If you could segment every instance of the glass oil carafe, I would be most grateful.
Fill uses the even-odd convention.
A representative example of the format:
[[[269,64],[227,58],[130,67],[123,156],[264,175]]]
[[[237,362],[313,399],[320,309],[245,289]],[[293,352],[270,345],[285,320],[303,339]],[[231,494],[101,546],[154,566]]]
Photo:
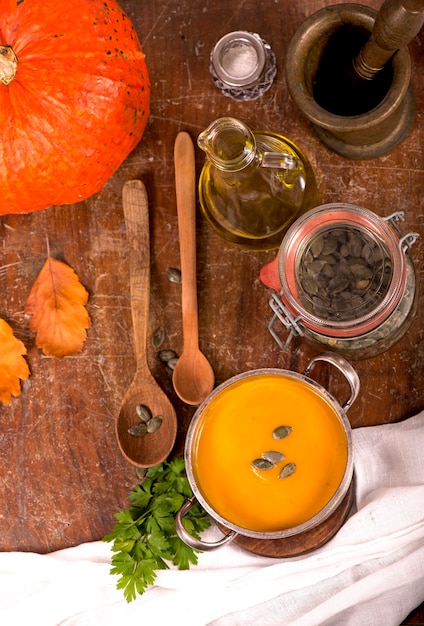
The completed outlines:
[[[306,157],[296,145],[281,135],[266,131],[252,131],[242,122],[229,116],[216,120],[198,136],[198,144],[207,157],[199,179],[199,198],[203,213],[217,233],[228,242],[248,250],[267,250],[277,248],[288,228],[296,218],[316,204],[316,184],[313,170]]]

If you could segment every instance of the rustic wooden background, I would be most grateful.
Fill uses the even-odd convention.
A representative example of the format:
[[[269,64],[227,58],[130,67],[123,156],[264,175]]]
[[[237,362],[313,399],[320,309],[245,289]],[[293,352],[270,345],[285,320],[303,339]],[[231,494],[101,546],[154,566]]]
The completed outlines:
[[[290,38],[308,15],[336,1],[237,0],[121,0],[121,4],[133,21],[145,52],[151,80],[151,117],[141,143],[97,195],[77,205],[50,208],[34,214],[1,217],[0,314],[27,345],[31,377],[23,385],[22,395],[0,409],[0,549],[46,552],[101,538],[114,525],[114,512],[127,506],[127,494],[137,480],[135,469],[121,457],[115,439],[114,424],[122,396],[133,378],[134,363],[129,293],[128,253],[121,199],[123,182],[136,177],[145,182],[150,202],[152,260],[151,265],[150,336],[161,325],[166,331],[165,347],[181,352],[181,287],[168,281],[165,269],[179,266],[173,159],[173,144],[178,131],[187,130],[194,139],[213,119],[225,115],[237,116],[252,127],[278,131],[300,144],[315,169],[321,202],[344,201],[362,205],[383,216],[397,210],[406,211],[405,230],[423,233],[424,201],[424,31],[410,44],[416,105],[415,123],[407,141],[382,158],[355,162],[338,156],[322,145],[289,97],[284,78],[285,55]],[[275,252],[249,253],[224,243],[198,213],[197,232],[200,345],[214,367],[217,383],[248,369],[273,366],[302,371],[317,349],[297,340],[286,354],[279,349],[266,328],[270,317],[269,293],[259,280],[260,267],[275,257]],[[24,312],[25,300],[46,256],[46,234],[53,254],[73,267],[90,294],[88,306],[92,322],[83,351],[75,357],[60,360],[43,356],[35,346]],[[424,359],[423,298],[421,294],[417,316],[407,335],[394,348],[379,357],[355,363],[362,385],[360,397],[348,413],[353,427],[399,421],[424,409],[423,379]],[[278,73],[272,89],[256,102],[237,103],[221,94],[213,85],[208,67],[210,50],[221,35],[236,29],[255,31],[268,41],[276,54]],[[168,371],[150,345],[148,357],[154,375],[172,400],[178,415],[179,429],[175,453],[182,452],[185,432],[194,408],[183,405],[173,391]],[[325,366],[316,374],[337,398],[346,393],[345,384],[334,370]],[[411,252],[418,276],[423,277],[424,237],[415,244]],[[421,624],[422,613],[417,612],[408,623]],[[197,167],[200,174],[204,154],[197,150]],[[369,0],[363,3],[378,9],[380,0]]]

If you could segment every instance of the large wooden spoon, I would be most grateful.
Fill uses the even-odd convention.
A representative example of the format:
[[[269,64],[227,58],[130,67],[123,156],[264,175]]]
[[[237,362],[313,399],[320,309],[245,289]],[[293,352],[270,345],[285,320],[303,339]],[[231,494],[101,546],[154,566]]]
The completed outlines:
[[[119,447],[124,457],[133,464],[140,467],[152,467],[164,461],[169,454],[175,442],[177,427],[176,413],[168,397],[155,380],[148,366],[146,352],[146,343],[148,323],[150,286],[150,247],[148,202],[145,188],[141,180],[132,180],[125,183],[123,189],[123,205],[130,256],[130,285],[131,305],[136,357],[136,370],[134,378],[123,399],[116,423],[116,434]],[[153,418],[162,417],[161,425],[156,431],[137,436],[130,433],[129,429],[142,424],[138,412]],[[137,407],[144,407],[142,411]]]
[[[195,163],[194,147],[190,137],[187,132],[180,132],[175,140],[174,153],[176,191],[182,279],[182,310],[183,332],[183,351],[176,364],[173,374],[173,385],[178,396],[186,403],[192,405],[198,405],[207,397],[214,387],[215,380],[214,373],[210,364],[199,348],[198,341],[198,318],[196,272],[196,217],[195,212],[196,206]]]

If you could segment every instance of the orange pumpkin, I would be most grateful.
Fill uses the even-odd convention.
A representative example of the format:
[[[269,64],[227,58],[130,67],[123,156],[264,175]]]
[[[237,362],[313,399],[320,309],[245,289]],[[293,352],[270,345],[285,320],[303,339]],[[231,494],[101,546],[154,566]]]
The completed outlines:
[[[80,202],[99,191],[141,139],[149,116],[150,86],[144,55],[135,30],[129,18],[115,0],[69,0],[65,2],[26,0],[1,0],[0,8],[0,214],[33,212],[50,206]]]

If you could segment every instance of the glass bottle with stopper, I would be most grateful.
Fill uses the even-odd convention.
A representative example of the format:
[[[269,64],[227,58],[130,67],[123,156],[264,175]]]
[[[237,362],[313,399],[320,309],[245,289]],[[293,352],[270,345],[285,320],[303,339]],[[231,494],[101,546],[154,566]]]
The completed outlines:
[[[205,153],[207,158],[200,175],[199,184],[199,197],[203,213],[217,233],[227,241],[245,249],[266,250],[278,247],[286,230],[297,217],[316,204],[316,184],[312,167],[304,154],[293,142],[279,134],[267,131],[253,131],[241,121],[228,116],[214,121],[198,136],[198,145]]]

